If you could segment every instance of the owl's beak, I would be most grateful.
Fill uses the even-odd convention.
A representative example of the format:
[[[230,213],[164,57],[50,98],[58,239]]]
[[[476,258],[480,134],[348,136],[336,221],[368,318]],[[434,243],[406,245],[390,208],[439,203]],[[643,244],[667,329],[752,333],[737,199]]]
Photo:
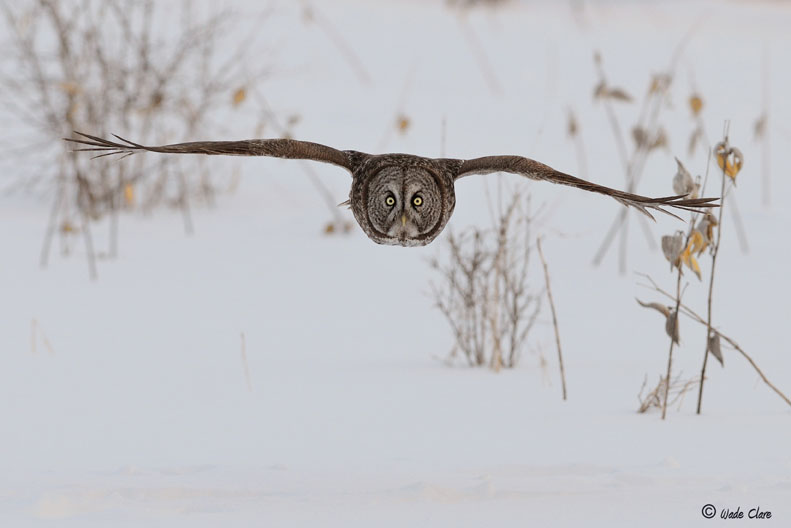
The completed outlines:
[[[402,214],[401,218],[402,226],[403,227],[405,227],[406,221],[407,220],[405,214]]]

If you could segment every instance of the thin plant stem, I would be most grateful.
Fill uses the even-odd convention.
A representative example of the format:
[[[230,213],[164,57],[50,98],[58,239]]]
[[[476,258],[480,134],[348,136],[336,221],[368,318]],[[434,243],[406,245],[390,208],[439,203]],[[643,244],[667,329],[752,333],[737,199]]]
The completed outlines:
[[[676,341],[674,336],[678,335],[678,316],[681,299],[681,289],[682,265],[679,261],[677,275],[676,295],[675,300],[676,302],[674,311],[671,315],[673,319],[670,335],[670,344],[668,358],[668,362],[666,378],[666,387],[664,395],[662,410],[662,420],[665,420],[668,400],[668,395],[670,391],[670,384],[672,368],[672,359],[674,346]],[[686,241],[685,247],[689,244],[689,234]]]
[[[564,366],[561,347],[559,330],[556,313],[555,305],[551,290],[550,279],[547,262],[544,256],[541,244],[540,236],[536,241],[538,251],[543,267],[546,285],[547,295],[550,305],[557,348],[558,352],[560,374],[561,376],[563,401],[567,400],[567,392]]]
[[[720,202],[719,215],[717,229],[717,239],[712,252],[712,260],[707,305],[707,337],[705,347],[704,359],[702,364],[697,405],[696,413],[700,415],[701,411],[705,375],[709,353],[709,343],[712,336],[712,326],[711,328],[712,310],[713,286],[714,282],[716,261],[721,241],[723,212],[725,203],[724,199],[726,182],[725,163],[723,163]],[[725,139],[727,145],[727,133]]]

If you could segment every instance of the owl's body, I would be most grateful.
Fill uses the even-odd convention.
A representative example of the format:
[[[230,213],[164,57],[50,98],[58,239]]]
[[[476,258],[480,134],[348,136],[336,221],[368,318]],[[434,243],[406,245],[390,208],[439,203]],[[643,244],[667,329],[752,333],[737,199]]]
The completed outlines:
[[[519,156],[490,156],[466,160],[428,158],[407,154],[393,154],[373,155],[351,150],[338,150],[321,144],[285,139],[258,139],[254,140],[194,142],[152,147],[140,145],[118,137],[120,143],[93,136],[77,133],[86,139],[66,139],[89,147],[76,150],[98,151],[100,156],[118,154],[129,155],[139,151],[179,154],[262,156],[320,161],[342,167],[352,174],[352,183],[348,202],[359,225],[370,239],[380,244],[407,246],[422,246],[431,242],[443,231],[455,208],[455,186],[458,179],[468,175],[501,172],[517,174],[536,180],[544,180],[610,196],[624,205],[633,207],[652,218],[648,208],[676,216],[662,207],[693,211],[697,208],[717,207],[711,203],[715,198],[688,198],[683,195],[658,198],[650,198],[605,187],[558,171],[542,163]]]

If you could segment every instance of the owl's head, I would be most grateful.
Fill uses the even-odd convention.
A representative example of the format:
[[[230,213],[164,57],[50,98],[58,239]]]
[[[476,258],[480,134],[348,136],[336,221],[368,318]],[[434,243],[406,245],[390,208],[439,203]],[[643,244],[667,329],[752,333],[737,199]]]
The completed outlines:
[[[369,238],[380,244],[407,246],[420,246],[428,244],[438,236],[448,221],[455,205],[455,196],[452,179],[439,163],[414,156],[389,155],[378,163],[369,163],[365,170],[355,175],[351,196],[351,205],[356,219]]]

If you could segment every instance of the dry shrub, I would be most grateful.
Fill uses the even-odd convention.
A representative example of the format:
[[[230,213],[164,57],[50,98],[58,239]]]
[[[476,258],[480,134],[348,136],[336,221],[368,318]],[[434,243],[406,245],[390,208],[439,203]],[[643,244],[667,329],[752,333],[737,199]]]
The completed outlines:
[[[645,378],[638,395],[638,400],[640,404],[638,408],[638,413],[645,413],[653,408],[663,411],[668,406],[672,406],[677,403],[679,408],[683,402],[684,396],[698,384],[699,380],[695,377],[683,380],[680,373],[671,382],[668,388],[667,378],[661,375],[658,382],[654,388],[645,393],[647,386],[647,377]]]
[[[429,263],[440,278],[432,284],[432,293],[435,304],[448,321],[454,336],[454,344],[451,357],[456,357],[459,352],[470,366],[487,366],[496,370],[515,366],[528,336],[536,321],[541,307],[541,292],[534,290],[528,279],[528,268],[532,252],[531,240],[531,217],[527,210],[528,202],[520,191],[511,192],[506,205],[498,208],[493,226],[489,228],[470,227],[458,234],[450,231],[443,244],[450,251],[444,262],[435,257]]]
[[[12,183],[12,188],[56,187],[50,224],[41,255],[45,265],[54,232],[66,237],[83,233],[91,260],[93,255],[88,222],[118,213],[118,209],[138,207],[148,210],[161,204],[182,208],[186,230],[190,230],[189,200],[212,201],[218,188],[228,187],[230,183],[211,176],[202,157],[163,157],[154,163],[142,156],[124,163],[73,155],[71,146],[59,140],[77,130],[103,135],[117,131],[144,143],[160,144],[224,132],[223,122],[244,103],[249,91],[267,70],[249,71],[245,58],[256,33],[240,37],[235,18],[228,12],[204,14],[196,3],[156,3],[152,1],[93,0],[75,1],[39,0],[23,3],[0,3],[5,23],[4,58],[0,64],[0,81],[5,109],[15,119],[16,155],[24,164],[29,160],[41,163]],[[115,221],[112,228],[110,255],[115,254]]]

